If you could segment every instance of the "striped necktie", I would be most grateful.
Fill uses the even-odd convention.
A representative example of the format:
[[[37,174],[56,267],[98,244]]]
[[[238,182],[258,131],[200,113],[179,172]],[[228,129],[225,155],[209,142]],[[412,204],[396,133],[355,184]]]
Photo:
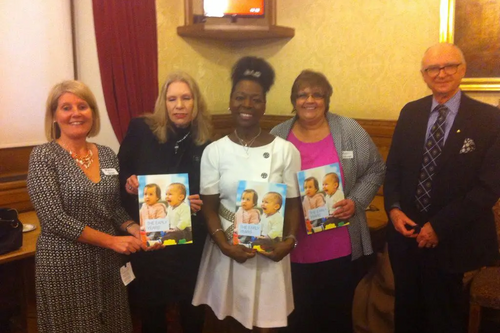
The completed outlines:
[[[439,112],[438,118],[436,120],[431,129],[425,144],[422,164],[415,197],[417,208],[421,211],[428,211],[430,204],[432,182],[438,159],[441,154],[444,145],[445,123],[446,117],[449,110],[445,105],[440,104],[433,110]]]

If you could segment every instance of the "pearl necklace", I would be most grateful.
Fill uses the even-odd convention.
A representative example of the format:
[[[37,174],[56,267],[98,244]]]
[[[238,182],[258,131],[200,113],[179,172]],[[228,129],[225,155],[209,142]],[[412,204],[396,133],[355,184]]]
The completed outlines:
[[[258,133],[255,137],[248,141],[245,141],[238,136],[236,129],[235,128],[234,133],[240,144],[241,145],[243,146],[246,152],[248,152],[248,150],[252,145],[256,139],[260,136],[262,131],[260,127]]]

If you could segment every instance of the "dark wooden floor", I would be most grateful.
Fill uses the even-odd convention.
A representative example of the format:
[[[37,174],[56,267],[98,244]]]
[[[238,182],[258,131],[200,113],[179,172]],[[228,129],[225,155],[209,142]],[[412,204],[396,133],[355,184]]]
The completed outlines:
[[[11,263],[0,265],[0,276],[2,277],[0,287],[0,333],[37,333],[35,296],[34,283],[34,264],[28,260],[27,264],[20,266],[15,263]],[[229,318],[222,323],[216,319],[210,309],[208,309],[206,319],[204,333],[234,333],[249,332],[240,325],[236,320]],[[500,310],[484,309],[482,319],[481,333],[500,333]],[[183,333],[179,323],[179,316],[177,308],[174,305],[167,310],[166,317],[169,324],[169,333]],[[23,299],[27,299],[27,304],[24,308],[21,306],[9,306],[9,303],[16,303],[16,300],[11,296],[21,294]],[[132,309],[132,318],[134,326],[134,333],[140,333],[141,329],[140,325],[140,321],[134,309]],[[26,279],[24,284],[18,280],[21,275]],[[14,272],[20,270],[17,274],[8,274]],[[5,318],[12,318],[6,322]]]
[[[251,332],[246,330],[237,322],[233,318],[228,318],[224,323],[217,322],[211,314],[208,314],[204,332],[207,333],[236,333]],[[485,309],[483,313],[483,319],[480,333],[500,333],[500,311],[496,310]],[[27,319],[27,328],[22,330],[22,325],[15,320],[12,324],[12,330],[6,330],[0,326],[0,333],[12,332],[13,333],[38,333],[36,322],[36,318],[32,317]],[[175,309],[173,313],[167,314],[167,320],[169,320],[169,333],[183,333],[176,319]],[[133,316],[134,329],[133,333],[141,333],[140,322],[136,316]]]

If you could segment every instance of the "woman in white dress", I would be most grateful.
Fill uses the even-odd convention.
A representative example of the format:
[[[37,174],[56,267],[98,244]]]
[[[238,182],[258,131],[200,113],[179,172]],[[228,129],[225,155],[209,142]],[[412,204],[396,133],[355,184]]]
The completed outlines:
[[[200,191],[204,205],[202,210],[212,239],[205,244],[193,301],[193,305],[208,304],[219,321],[231,315],[247,329],[252,329],[256,332],[275,332],[277,327],[287,326],[287,317],[293,309],[289,254],[296,244],[295,233],[298,227],[300,212],[300,204],[298,187],[296,181],[296,174],[300,169],[300,154],[294,146],[285,140],[262,131],[259,122],[265,112],[266,102],[266,95],[274,81],[274,70],[264,59],[253,57],[244,57],[235,64],[232,70],[232,87],[229,109],[234,118],[235,131],[208,146],[203,153],[201,164],[201,182]],[[287,184],[287,196],[285,208],[285,220],[282,241],[277,243],[266,254],[240,245],[232,245],[234,213],[236,209],[236,194],[239,180],[279,183]]]

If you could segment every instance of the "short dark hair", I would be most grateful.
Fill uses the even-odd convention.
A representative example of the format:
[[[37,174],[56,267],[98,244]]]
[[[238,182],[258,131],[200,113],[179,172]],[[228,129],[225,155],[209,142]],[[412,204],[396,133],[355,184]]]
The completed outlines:
[[[257,205],[258,201],[258,195],[256,191],[252,189],[246,189],[242,192],[245,193],[252,193],[253,195],[253,202],[254,206]]]
[[[155,183],[152,183],[145,185],[144,190],[146,190],[148,188],[155,188],[156,194],[156,195],[160,200],[161,198],[161,191],[160,187],[156,184]]]
[[[324,95],[325,103],[325,113],[329,111],[330,99],[333,93],[333,88],[324,74],[312,70],[306,69],[301,72],[297,77],[294,82],[292,86],[290,99],[295,111],[295,104],[299,90],[306,87],[317,87],[321,89]]]
[[[275,76],[274,68],[264,59],[252,56],[246,56],[237,61],[232,68],[231,81],[232,79],[231,97],[237,84],[237,83],[243,80],[249,80],[257,82],[262,88],[265,96],[270,89],[274,82]]]
[[[309,181],[313,181],[314,183],[314,187],[315,185],[316,190],[319,190],[319,185],[318,180],[314,177],[309,177],[305,179],[304,182],[305,183]]]

